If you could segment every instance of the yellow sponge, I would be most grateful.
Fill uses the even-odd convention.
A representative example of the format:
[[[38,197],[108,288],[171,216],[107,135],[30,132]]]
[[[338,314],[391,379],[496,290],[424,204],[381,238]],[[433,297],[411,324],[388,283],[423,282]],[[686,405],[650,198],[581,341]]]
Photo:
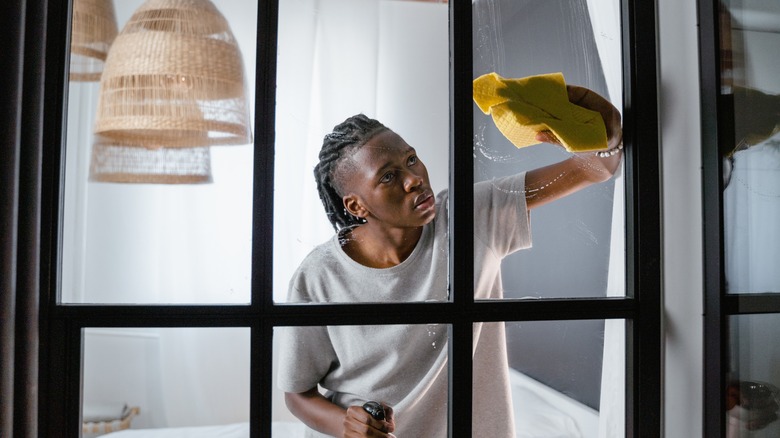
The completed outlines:
[[[535,138],[536,133],[546,130],[551,131],[568,151],[573,152],[597,151],[607,149],[607,138],[604,120],[598,112],[589,110],[569,102],[565,82],[562,73],[546,74],[517,79],[505,79],[494,72],[479,77],[473,81],[473,96],[476,103],[485,114],[490,114],[500,132],[518,148],[540,143]]]

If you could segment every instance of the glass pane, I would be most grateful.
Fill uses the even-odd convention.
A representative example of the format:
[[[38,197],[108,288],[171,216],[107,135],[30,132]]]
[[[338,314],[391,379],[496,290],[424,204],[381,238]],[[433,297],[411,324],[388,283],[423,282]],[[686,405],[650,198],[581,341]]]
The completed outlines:
[[[175,436],[199,437],[232,436],[226,432],[249,434],[250,332],[249,328],[90,328],[83,330],[82,407],[82,437],[92,437],[120,429],[126,437]],[[162,435],[164,430],[171,435]]]
[[[273,435],[288,438],[303,437],[307,428],[301,421],[311,412],[308,403],[316,399],[345,408],[362,405],[374,400],[384,406],[387,421],[392,420],[394,434],[399,437],[430,437],[447,435],[448,370],[447,363],[449,326],[442,324],[404,325],[285,327],[274,329],[274,356]],[[350,413],[350,417],[364,424],[368,417],[361,418]],[[342,417],[334,418],[336,426],[342,425]],[[377,422],[373,427],[387,427],[387,423]],[[285,403],[285,391],[291,394],[289,403]],[[300,393],[308,393],[308,400],[301,399]]]
[[[727,133],[733,128],[733,143],[725,144],[723,160],[724,189],[723,193],[725,272],[728,293],[751,293],[780,292],[780,270],[776,269],[776,261],[780,255],[780,155],[780,66],[777,60],[777,48],[780,44],[780,3],[763,1],[723,1],[721,13],[721,25],[722,89],[725,115],[723,119],[734,124],[720,127]]]
[[[618,113],[622,110],[622,64],[620,0],[598,1],[497,0],[474,2],[473,10],[475,99],[474,124],[475,232],[478,236],[475,251],[478,286],[477,298],[536,298],[625,296],[624,197],[619,134],[604,144],[604,131],[594,132],[601,141],[589,143],[579,124],[559,115],[570,111],[563,83],[588,88],[612,103]],[[546,77],[546,88],[537,99],[526,94],[523,77],[559,74],[563,77]],[[568,149],[552,144],[541,144],[534,134],[541,130],[553,130],[560,139],[567,139]],[[604,182],[591,185],[571,196],[564,196],[582,187],[580,183],[595,175]],[[597,147],[615,148],[614,155],[599,159],[593,151]],[[491,260],[494,256],[502,260],[501,274]],[[594,112],[588,115],[596,123],[602,122]],[[530,126],[528,135],[523,136],[522,126]],[[552,120],[544,114],[555,114]]]
[[[446,211],[429,197],[447,188],[449,136],[449,81],[448,8],[446,3],[387,0],[280,0],[277,72],[274,221],[274,301],[402,301],[446,300]],[[352,295],[293,296],[288,299],[288,284],[303,260],[314,251],[302,270],[317,270],[331,277],[327,281],[347,281],[337,270],[344,269],[353,285],[365,278],[378,280],[411,266],[423,270],[431,282],[422,293],[364,295],[359,291]],[[326,152],[316,174],[323,175],[322,189],[333,213],[326,213],[313,173],[323,148]],[[377,134],[374,123],[350,118],[360,113],[392,130]],[[349,119],[355,128],[336,127]],[[425,245],[417,245],[422,228]],[[345,197],[354,200],[347,211]],[[382,185],[377,181],[387,174],[391,174]],[[410,145],[419,159],[411,158]],[[336,237],[335,228],[340,229],[341,241]],[[380,283],[378,291],[389,290]],[[379,168],[387,170],[377,176]]]
[[[75,0],[68,99],[62,243],[61,298],[62,303],[249,303],[250,297],[253,147],[250,108],[254,107],[254,79],[257,5],[253,2],[220,2],[218,10],[209,0],[182,3],[163,0],[94,1]],[[114,16],[119,34],[103,43],[94,42]]]
[[[588,320],[497,323],[475,323],[474,390],[474,436],[561,437],[612,437],[625,436],[625,324],[623,320]],[[507,420],[498,423],[495,418]]]
[[[778,422],[780,375],[777,364],[780,353],[776,340],[780,334],[780,314],[760,314],[734,316],[730,317],[730,346],[731,364],[728,377],[729,385],[726,393],[728,410],[725,415],[728,438],[759,438],[780,436],[780,422]]]

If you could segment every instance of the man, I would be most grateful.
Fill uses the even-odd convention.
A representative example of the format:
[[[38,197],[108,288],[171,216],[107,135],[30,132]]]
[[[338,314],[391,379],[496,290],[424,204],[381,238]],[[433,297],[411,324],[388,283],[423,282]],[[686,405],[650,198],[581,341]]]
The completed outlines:
[[[325,138],[314,173],[322,202],[337,235],[311,251],[290,281],[289,302],[406,302],[447,300],[447,190],[434,197],[425,165],[402,137],[375,120],[359,114],[336,126]],[[446,330],[433,330],[424,325],[396,326],[368,326],[292,327],[283,330],[279,385],[284,390],[287,407],[310,428],[307,436],[366,437],[446,437],[447,367]],[[528,210],[561,198],[590,185],[610,179],[621,162],[622,137],[619,112],[601,96],[583,87],[567,86],[570,102],[601,113],[606,125],[609,153],[583,153],[543,168],[475,185],[474,211],[475,267],[475,299],[502,298],[500,266],[502,258],[531,244]],[[474,436],[514,437],[514,431],[503,325],[476,324],[474,334]],[[386,408],[386,419],[378,420],[360,407],[368,400],[379,400]],[[537,133],[537,141],[560,144],[550,131]]]

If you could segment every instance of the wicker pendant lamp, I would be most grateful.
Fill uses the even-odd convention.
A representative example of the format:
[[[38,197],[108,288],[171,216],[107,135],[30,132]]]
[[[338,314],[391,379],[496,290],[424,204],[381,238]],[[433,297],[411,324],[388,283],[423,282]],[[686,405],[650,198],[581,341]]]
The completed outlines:
[[[109,53],[101,80],[100,95],[95,124],[95,134],[123,147],[158,148],[189,148],[218,145],[251,143],[252,139],[242,57],[238,46],[225,18],[209,0],[147,0],[133,15],[115,40]]]
[[[70,77],[71,81],[99,81],[109,49],[118,32],[114,6],[112,0],[73,0],[71,43]]]
[[[180,148],[161,148],[151,149],[125,146],[116,144],[104,138],[97,140],[93,146],[90,167],[90,181],[97,182],[130,183],[163,184],[195,184],[212,182],[210,152],[210,147]]]
[[[208,146],[188,147],[141,147],[124,143],[122,139],[116,139],[96,134],[92,149],[89,179],[94,182],[163,184],[195,184],[212,182],[210,150]],[[207,133],[202,131],[193,133],[201,138],[193,143],[206,143]],[[187,110],[193,112],[194,117],[200,117],[197,107],[191,107]]]

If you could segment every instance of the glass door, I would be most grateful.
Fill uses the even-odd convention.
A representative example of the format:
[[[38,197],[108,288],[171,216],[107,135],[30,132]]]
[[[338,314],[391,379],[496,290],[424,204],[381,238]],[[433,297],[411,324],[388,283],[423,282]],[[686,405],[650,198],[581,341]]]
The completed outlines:
[[[746,437],[776,436],[780,431],[778,416],[778,388],[780,381],[776,366],[778,351],[773,340],[778,330],[780,278],[774,264],[778,231],[777,223],[780,194],[777,190],[780,172],[778,153],[780,145],[780,68],[775,55],[780,39],[780,9],[775,2],[747,1],[702,2],[702,65],[704,132],[703,139],[705,207],[706,326],[705,375],[707,436]]]

